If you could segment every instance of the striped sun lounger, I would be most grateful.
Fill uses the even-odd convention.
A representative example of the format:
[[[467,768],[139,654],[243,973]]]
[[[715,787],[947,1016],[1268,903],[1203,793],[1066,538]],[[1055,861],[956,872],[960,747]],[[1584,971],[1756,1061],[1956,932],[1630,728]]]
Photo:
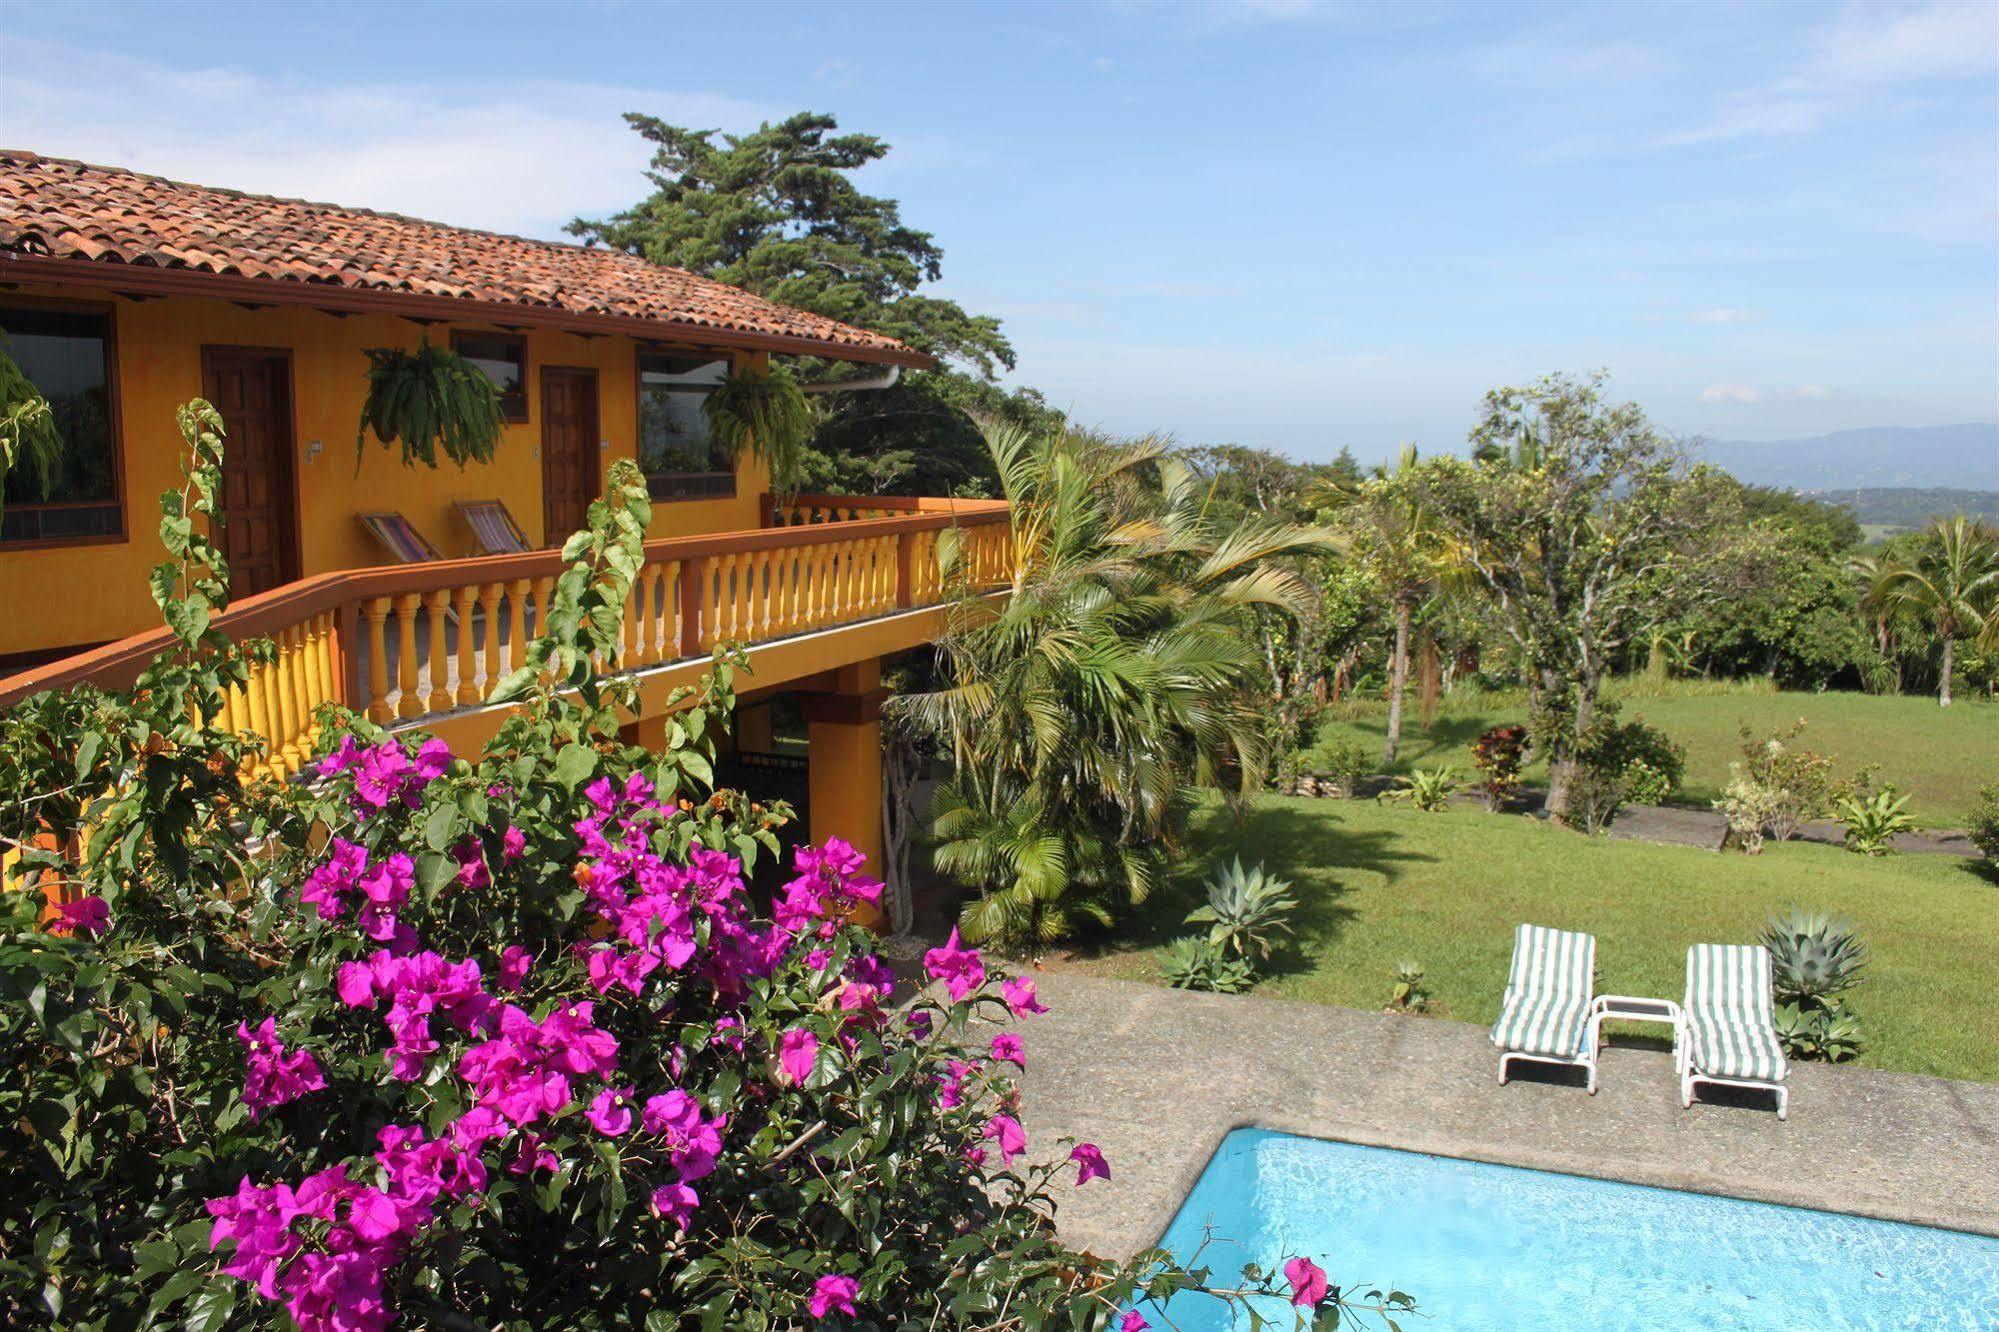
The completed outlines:
[[[518,554],[532,549],[524,533],[502,501],[495,499],[478,501],[455,501],[455,507],[472,531],[482,553],[487,555]]]
[[[1518,1059],[1580,1067],[1586,1071],[1586,1090],[1595,1095],[1597,1074],[1594,1029],[1590,1021],[1593,993],[1595,940],[1592,935],[1524,924],[1516,928],[1512,962],[1501,1014],[1491,1033],[1492,1042],[1502,1051],[1497,1081],[1507,1083],[1509,1062]]]
[[[399,564],[442,560],[440,552],[398,511],[356,514],[357,520]]]
[[[1771,962],[1764,946],[1702,944],[1689,949],[1684,1013],[1685,1029],[1677,1052],[1683,1107],[1692,1105],[1696,1083],[1763,1089],[1775,1093],[1778,1118],[1788,1117],[1787,1062],[1775,1030]]]

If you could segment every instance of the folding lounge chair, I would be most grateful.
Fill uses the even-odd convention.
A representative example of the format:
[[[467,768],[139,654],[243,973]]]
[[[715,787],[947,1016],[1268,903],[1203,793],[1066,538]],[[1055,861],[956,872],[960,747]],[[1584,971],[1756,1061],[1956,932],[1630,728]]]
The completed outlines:
[[[1490,1035],[1494,1044],[1502,1050],[1498,1074],[1499,1084],[1507,1083],[1509,1061],[1520,1059],[1584,1068],[1588,1093],[1595,1095],[1597,1074],[1595,1030],[1590,1021],[1593,996],[1595,940],[1592,935],[1524,924],[1516,928],[1513,956],[1501,1014]]]
[[[394,558],[397,564],[440,560],[444,557],[400,512],[357,513],[357,519]]]
[[[503,502],[494,499],[477,501],[456,501],[455,506],[471,530],[482,552],[488,555],[525,553],[533,548]]]
[[[1775,1094],[1778,1119],[1788,1118],[1787,1062],[1775,1029],[1771,961],[1763,946],[1702,944],[1689,949],[1684,1009],[1685,1030],[1675,1052],[1683,1106],[1691,1106],[1696,1083],[1770,1090]]]

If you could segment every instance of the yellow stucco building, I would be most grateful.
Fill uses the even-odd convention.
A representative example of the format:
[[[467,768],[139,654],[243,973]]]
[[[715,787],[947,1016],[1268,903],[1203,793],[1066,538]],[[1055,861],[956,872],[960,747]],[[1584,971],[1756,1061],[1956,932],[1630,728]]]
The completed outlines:
[[[229,632],[272,635],[281,657],[232,703],[238,724],[270,741],[269,767],[288,772],[312,743],[312,709],[327,699],[474,744],[499,722],[483,695],[519,657],[558,566],[554,553],[619,458],[638,462],[656,499],[646,565],[629,609],[622,668],[638,672],[646,705],[634,728],[642,740],[657,730],[672,685],[694,676],[716,642],[748,644],[753,672],[742,734],[771,745],[770,701],[782,693],[807,731],[812,835],[836,832],[875,854],[880,844],[879,685],[881,658],[934,637],[946,598],[940,551],[962,549],[974,576],[997,583],[1007,550],[1003,504],[813,496],[776,501],[756,460],[714,456],[701,423],[700,396],[728,373],[760,373],[775,355],[856,362],[860,377],[930,362],[901,343],[626,254],[486,233],[338,206],[257,196],[0,150],[0,344],[55,409],[67,452],[57,478],[10,472],[0,535],[0,702],[71,680],[128,683],[160,644],[145,573],[157,559],[157,495],[180,484],[175,408],[198,395],[218,405],[228,432],[219,541],[233,566]],[[411,466],[369,434],[356,449],[370,349],[413,349],[423,340],[450,345],[495,379],[508,422],[490,464]],[[528,549],[496,554],[459,505],[502,504]]]

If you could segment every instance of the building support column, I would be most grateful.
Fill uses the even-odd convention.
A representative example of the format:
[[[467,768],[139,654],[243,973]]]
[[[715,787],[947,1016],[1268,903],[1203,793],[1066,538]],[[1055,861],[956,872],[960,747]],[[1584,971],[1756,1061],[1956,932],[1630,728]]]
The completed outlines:
[[[835,671],[832,689],[799,695],[808,730],[809,836],[818,845],[837,835],[868,857],[864,873],[880,878],[883,870],[883,798],[880,707],[883,696],[878,658]],[[883,919],[878,911],[862,914],[860,923],[879,929]]]

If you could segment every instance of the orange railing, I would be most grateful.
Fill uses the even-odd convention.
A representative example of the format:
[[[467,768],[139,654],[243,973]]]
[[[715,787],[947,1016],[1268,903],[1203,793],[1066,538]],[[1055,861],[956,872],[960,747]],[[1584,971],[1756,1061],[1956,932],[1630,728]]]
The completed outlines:
[[[315,711],[327,701],[364,711],[379,723],[427,717],[482,704],[500,679],[520,665],[563,567],[556,550],[340,571],[312,576],[239,602],[215,623],[238,641],[269,636],[276,650],[227,701],[229,725],[268,742],[257,768],[282,777],[297,771],[317,740]],[[972,587],[996,587],[1011,578],[1010,535],[1005,502],[802,496],[781,503],[766,499],[764,529],[649,541],[627,608],[622,648],[608,670],[634,671],[708,655],[719,641],[754,644],[941,603],[951,593],[939,549],[952,531],[961,574]],[[126,688],[173,639],[162,628],[0,679],[0,705],[46,689],[87,681]]]

